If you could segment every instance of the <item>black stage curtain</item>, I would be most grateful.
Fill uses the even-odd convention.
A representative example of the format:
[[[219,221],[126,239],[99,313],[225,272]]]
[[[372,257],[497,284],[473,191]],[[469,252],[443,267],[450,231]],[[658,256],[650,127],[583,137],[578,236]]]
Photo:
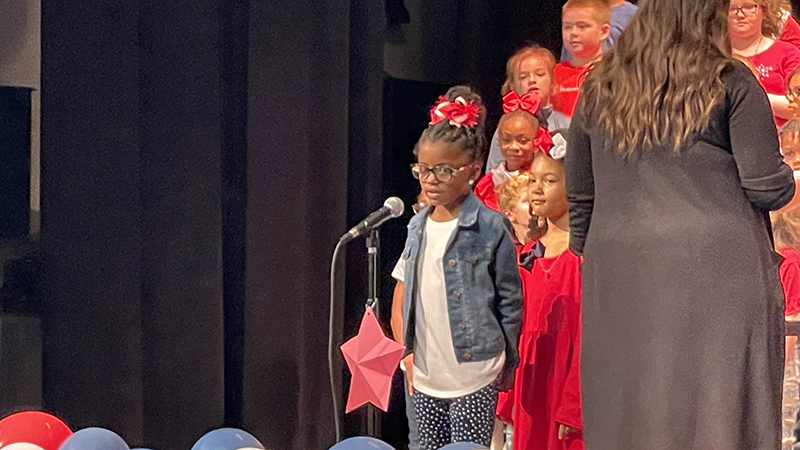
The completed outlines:
[[[350,2],[346,0],[321,1],[303,0],[251,1],[248,88],[248,182],[244,378],[244,423],[274,449],[325,449],[334,443],[332,414],[327,363],[328,283],[329,264],[335,241],[346,229],[348,180],[359,175],[348,173],[348,108],[365,108],[363,104],[350,103]]]
[[[129,443],[164,449],[187,448],[203,433],[223,424],[224,401],[221,170],[222,127],[217,0],[141,1],[77,1],[71,2],[44,1],[42,7],[43,62],[42,165],[43,222],[41,240],[43,264],[45,406],[63,416],[72,427],[103,426],[119,432]]]
[[[101,426],[115,430],[131,444],[163,449],[187,448],[206,431],[225,425],[245,427],[272,449],[325,449],[334,442],[326,362],[328,267],[335,240],[347,227],[349,179],[365,179],[368,169],[380,166],[380,56],[350,69],[351,2],[190,0],[122,2],[117,0],[61,2],[43,1],[42,232],[46,408],[63,417],[72,427]],[[359,152],[372,153],[372,161],[352,174],[347,163],[353,139]],[[359,128],[347,125],[369,108],[373,109]],[[365,2],[351,11],[372,14],[377,10]],[[380,195],[379,177],[362,186]],[[371,43],[358,43],[377,51],[381,41],[373,34]]]
[[[345,230],[393,194],[411,201],[416,193],[407,166],[421,123],[405,114],[421,114],[444,86],[383,78],[384,4],[368,0],[137,0],[42,0],[42,228],[41,232],[45,406],[76,428],[99,425],[116,431],[132,445],[166,450],[188,448],[205,432],[224,425],[246,428],[274,450],[325,450],[334,442],[327,367],[328,273],[334,242]],[[458,81],[476,85],[486,97],[496,121],[505,58],[521,40],[543,40],[539,29],[521,39],[507,27],[529,1],[463,2],[459,13],[464,21]],[[366,295],[363,243],[354,243],[347,252],[347,290],[337,286],[339,341],[354,334]],[[383,265],[388,273],[402,245],[405,224],[396,220],[385,227]],[[384,419],[384,434],[398,440],[396,426],[403,418],[396,400],[393,414]],[[387,273],[382,277],[382,317],[387,326],[391,284]],[[346,435],[363,434],[363,414],[348,418]]]

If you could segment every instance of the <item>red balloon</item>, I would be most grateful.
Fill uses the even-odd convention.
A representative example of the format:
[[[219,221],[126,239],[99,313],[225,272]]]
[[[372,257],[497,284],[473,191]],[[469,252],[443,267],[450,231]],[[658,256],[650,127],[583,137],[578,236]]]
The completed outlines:
[[[22,411],[8,416],[0,420],[0,449],[11,444],[24,442],[36,445],[45,450],[59,450],[60,446],[73,434],[69,427],[62,421],[55,416],[39,411]]]

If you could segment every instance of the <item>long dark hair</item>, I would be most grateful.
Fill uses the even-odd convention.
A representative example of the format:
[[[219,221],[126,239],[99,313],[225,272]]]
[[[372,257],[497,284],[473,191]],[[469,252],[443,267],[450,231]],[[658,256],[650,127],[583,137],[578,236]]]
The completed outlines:
[[[721,72],[732,63],[730,45],[727,33],[728,0],[647,0],[642,3],[639,10],[609,53],[591,71],[584,83],[579,108],[586,114],[600,111],[596,123],[589,127],[601,133],[607,143],[613,143],[621,153],[630,154],[639,144],[645,147],[664,146],[678,150],[690,135],[707,127],[712,108],[725,97],[725,88],[721,80]]]

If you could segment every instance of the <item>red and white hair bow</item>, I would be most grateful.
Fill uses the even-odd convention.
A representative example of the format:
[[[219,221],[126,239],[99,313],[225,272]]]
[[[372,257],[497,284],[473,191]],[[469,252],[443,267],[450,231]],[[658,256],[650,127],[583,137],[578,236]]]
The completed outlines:
[[[511,91],[503,97],[503,107],[504,113],[510,113],[521,109],[528,112],[533,115],[537,113],[541,105],[542,101],[537,94],[533,92],[529,92],[520,97],[514,90]]]
[[[473,127],[478,124],[479,112],[479,107],[472,101],[466,101],[463,97],[459,96],[453,101],[448,100],[445,96],[440,96],[436,105],[430,109],[431,125],[438,123],[444,120],[448,120],[451,125],[458,127]]]

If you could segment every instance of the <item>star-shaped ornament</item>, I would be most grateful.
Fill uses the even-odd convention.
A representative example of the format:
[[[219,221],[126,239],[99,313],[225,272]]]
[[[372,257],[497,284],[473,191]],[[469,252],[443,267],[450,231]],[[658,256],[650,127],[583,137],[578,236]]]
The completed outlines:
[[[398,366],[404,352],[404,346],[385,336],[379,324],[371,307],[367,307],[363,317],[358,334],[340,347],[352,376],[346,411],[348,413],[367,403],[371,403],[385,412],[388,408],[392,377]]]

